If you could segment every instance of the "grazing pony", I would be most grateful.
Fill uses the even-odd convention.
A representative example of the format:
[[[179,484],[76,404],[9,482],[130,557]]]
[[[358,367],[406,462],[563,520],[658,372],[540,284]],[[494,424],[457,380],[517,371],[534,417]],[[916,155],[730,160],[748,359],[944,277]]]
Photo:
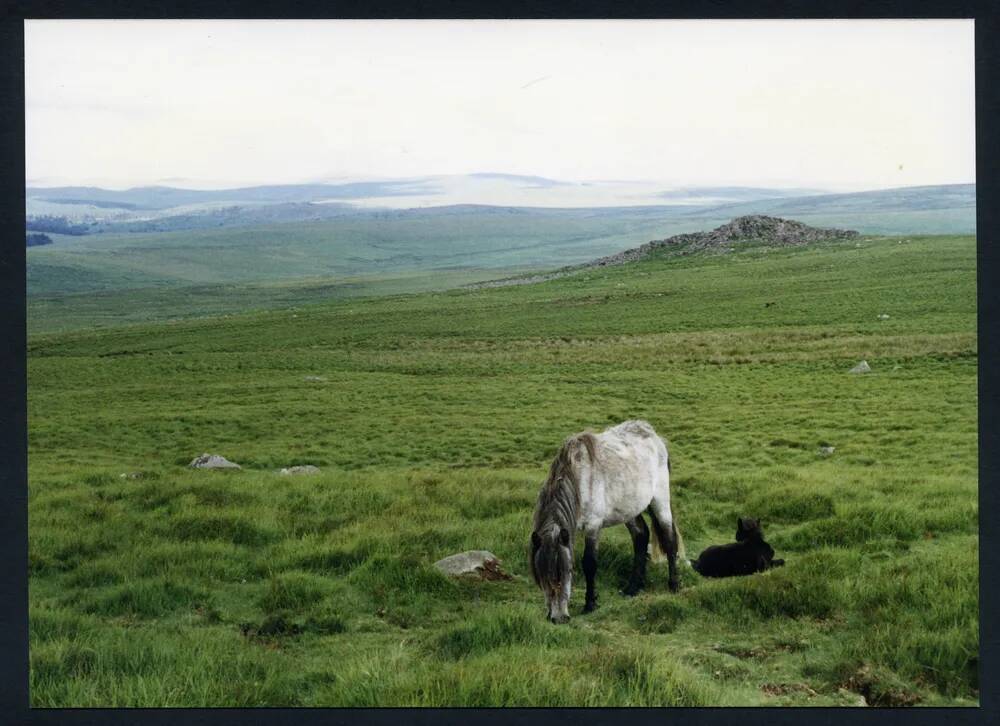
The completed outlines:
[[[763,539],[763,532],[758,520],[740,517],[737,522],[736,543],[707,547],[692,564],[693,569],[705,577],[726,577],[752,574],[785,564],[783,559],[774,559],[775,550]]]
[[[589,432],[576,434],[565,441],[552,463],[534,512],[530,562],[533,578],[545,595],[549,619],[556,624],[569,620],[568,607],[572,586],[574,531],[583,530],[585,538],[583,565],[587,588],[584,612],[595,610],[597,603],[594,580],[597,567],[597,548],[600,529],[623,523],[631,533],[634,550],[633,570],[623,594],[635,596],[644,586],[650,536],[641,512],[649,510],[655,536],[654,547],[667,554],[669,565],[669,586],[672,592],[678,588],[677,562],[678,550],[682,545],[671,511],[669,488],[669,461],[666,445],[647,421],[629,420],[596,434]]]

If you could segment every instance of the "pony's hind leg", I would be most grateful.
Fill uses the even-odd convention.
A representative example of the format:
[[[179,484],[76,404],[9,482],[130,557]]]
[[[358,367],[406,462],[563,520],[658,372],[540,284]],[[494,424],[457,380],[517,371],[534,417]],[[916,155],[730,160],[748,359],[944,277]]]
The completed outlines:
[[[668,579],[669,590],[676,592],[679,585],[677,565],[677,560],[679,545],[679,534],[676,528],[668,500],[664,502],[654,497],[649,508],[654,532],[661,550],[667,555],[669,572]]]
[[[586,580],[586,597],[583,612],[588,613],[596,609],[597,605],[597,600],[595,582],[595,577],[597,569],[597,559],[598,531],[592,532],[585,533],[585,547],[583,557],[583,569]]]
[[[632,597],[645,587],[646,565],[648,556],[649,530],[641,513],[633,519],[625,523],[632,538],[634,553],[633,569],[628,583],[622,593]]]

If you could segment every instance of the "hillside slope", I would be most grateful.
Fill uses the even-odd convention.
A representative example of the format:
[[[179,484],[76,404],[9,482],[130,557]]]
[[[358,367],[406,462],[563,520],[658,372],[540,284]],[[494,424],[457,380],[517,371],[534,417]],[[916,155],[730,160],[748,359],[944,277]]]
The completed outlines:
[[[161,224],[191,227],[177,231],[66,236],[51,233],[53,244],[28,250],[29,323],[35,331],[81,326],[262,308],[275,304],[292,305],[316,301],[325,289],[352,296],[433,289],[580,264],[670,236],[712,229],[749,207],[691,207],[686,205],[580,209],[554,209],[461,205],[405,210],[367,210],[307,203],[278,203],[220,209],[121,225],[126,229],[161,228]],[[793,218],[813,226],[854,229],[869,234],[975,233],[975,188],[967,185],[814,197],[780,202],[805,211]],[[755,202],[759,207],[779,202]],[[197,228],[207,221],[212,228]]]
[[[911,240],[863,238],[855,243],[652,259],[525,287],[388,297],[210,319],[29,338],[29,539],[32,706],[345,706],[976,705],[978,696],[976,240],[944,237]],[[786,567],[749,578],[705,581],[684,567],[680,593],[667,592],[665,567],[652,564],[648,590],[632,600],[619,595],[633,556],[624,527],[606,530],[599,553],[599,611],[581,616],[582,591],[575,580],[569,626],[550,626],[525,561],[532,509],[549,460],[567,434],[644,417],[669,441],[672,503],[689,552],[731,540],[736,516],[757,516]],[[516,579],[496,582],[447,580],[430,565],[439,558],[465,549],[490,549]],[[206,450],[242,464],[237,472],[192,471],[185,465]],[[308,462],[323,470],[314,476],[281,477],[279,468]],[[847,373],[863,357],[873,373]]]

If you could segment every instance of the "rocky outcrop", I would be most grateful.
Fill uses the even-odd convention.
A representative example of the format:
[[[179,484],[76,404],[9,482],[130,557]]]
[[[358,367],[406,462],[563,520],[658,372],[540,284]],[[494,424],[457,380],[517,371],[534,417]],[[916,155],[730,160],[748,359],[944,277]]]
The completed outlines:
[[[626,250],[583,264],[566,267],[547,273],[501,279],[469,284],[469,288],[478,289],[530,284],[550,280],[577,273],[590,268],[613,266],[644,259],[657,250],[666,249],[672,253],[681,255],[699,252],[730,252],[734,243],[760,242],[772,246],[791,246],[804,245],[821,241],[854,239],[860,235],[857,231],[849,230],[816,228],[797,221],[762,215],[749,215],[735,218],[728,223],[707,232],[698,232],[675,235],[666,239],[650,241],[638,247]]]
[[[681,255],[710,250],[729,251],[729,246],[735,243],[761,242],[774,246],[798,246],[822,241],[852,239],[859,236],[858,231],[848,230],[816,228],[797,221],[762,215],[750,215],[736,218],[725,224],[708,232],[683,233],[661,240],[653,240],[639,247],[623,251],[588,263],[588,267],[615,265],[643,259],[656,249],[671,248]]]

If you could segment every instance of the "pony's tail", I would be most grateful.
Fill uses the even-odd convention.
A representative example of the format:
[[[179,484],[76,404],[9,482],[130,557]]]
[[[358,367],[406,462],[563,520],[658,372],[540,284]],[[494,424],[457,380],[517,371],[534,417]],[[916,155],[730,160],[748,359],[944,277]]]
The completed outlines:
[[[666,553],[668,550],[668,543],[667,534],[660,522],[655,513],[650,508],[649,513],[655,535],[652,539],[652,554],[651,558],[653,562],[662,562],[666,557]],[[676,523],[672,522],[673,535],[677,544],[677,556],[681,561],[685,558],[686,553],[683,539]]]

